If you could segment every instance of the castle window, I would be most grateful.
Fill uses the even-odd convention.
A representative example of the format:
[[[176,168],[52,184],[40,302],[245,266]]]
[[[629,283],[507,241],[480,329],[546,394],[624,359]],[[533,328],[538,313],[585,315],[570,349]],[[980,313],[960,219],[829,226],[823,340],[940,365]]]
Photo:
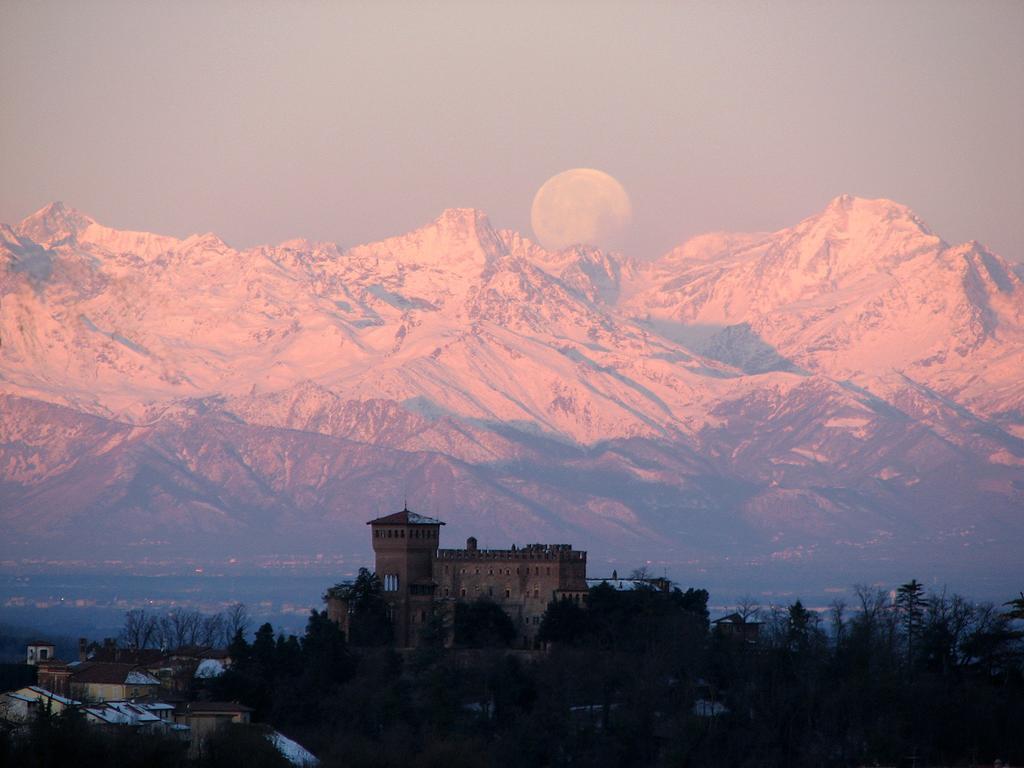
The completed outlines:
[[[444,594],[445,596],[449,596],[449,589],[450,588],[446,587],[444,589]]]
[[[383,582],[384,591],[391,592],[399,591],[399,576],[396,574],[385,574]]]
[[[492,568],[488,570],[488,575],[493,575],[493,568]]]
[[[405,538],[405,531],[406,530],[402,529],[400,531],[400,536],[401,538]]]
[[[466,595],[466,589],[464,588],[462,588],[460,592],[460,596],[463,597],[467,596]]]
[[[539,589],[534,588],[533,594],[534,598],[540,597],[539,596]]]
[[[510,589],[505,588],[505,598],[510,598]]]
[[[476,568],[475,571],[476,574],[478,574],[480,573],[480,569],[478,568]]]

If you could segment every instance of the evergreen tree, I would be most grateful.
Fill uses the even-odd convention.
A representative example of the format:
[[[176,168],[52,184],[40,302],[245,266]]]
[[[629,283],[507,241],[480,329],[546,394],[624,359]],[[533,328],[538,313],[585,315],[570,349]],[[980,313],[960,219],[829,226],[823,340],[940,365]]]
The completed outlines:
[[[393,639],[393,629],[388,613],[388,607],[383,597],[383,587],[377,575],[364,568],[360,568],[356,578],[352,584],[342,588],[348,601],[349,619],[349,642],[354,646],[378,646],[390,644]]]
[[[547,643],[560,643],[574,645],[582,641],[588,630],[586,611],[573,600],[564,599],[552,601],[548,606],[542,618],[538,634],[538,640]]]
[[[791,651],[804,651],[808,647],[813,626],[813,615],[802,604],[799,599],[788,607],[786,624],[787,642]]]
[[[251,655],[251,647],[244,637],[244,628],[240,627],[235,630],[234,635],[228,647],[228,652],[233,665],[244,666],[249,663]]]
[[[276,646],[273,628],[270,623],[265,623],[257,630],[252,648],[252,660],[260,674],[268,678],[272,677],[276,670]]]
[[[508,646],[513,642],[517,634],[514,624],[502,608],[492,601],[485,599],[480,599],[469,603],[461,602],[456,605],[454,621],[454,640],[457,645],[476,648],[487,647]]]
[[[341,684],[352,677],[354,666],[344,635],[336,623],[328,619],[326,611],[318,612],[314,610],[310,615],[301,647],[301,664],[304,676],[314,679],[322,686]]]
[[[923,585],[912,578],[912,581],[902,585],[898,588],[896,598],[896,607],[906,640],[907,646],[907,666],[912,668],[914,661],[915,643],[921,631],[926,604]]]
[[[1024,621],[1024,592],[1020,592],[1020,597],[1004,603],[1004,605],[1009,607],[1009,609],[1005,614],[1009,620],[1013,621],[1014,620]]]

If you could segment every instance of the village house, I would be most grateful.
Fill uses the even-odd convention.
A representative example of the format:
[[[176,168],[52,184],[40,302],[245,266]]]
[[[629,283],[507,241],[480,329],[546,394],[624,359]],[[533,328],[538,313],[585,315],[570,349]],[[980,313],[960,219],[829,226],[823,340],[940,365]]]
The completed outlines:
[[[68,707],[77,706],[81,703],[36,685],[32,685],[0,694],[0,720],[15,724],[27,722],[39,712],[47,711],[53,714],[58,714]]]
[[[441,521],[406,510],[369,521],[376,573],[380,579],[394,629],[395,643],[401,647],[415,646],[422,627],[436,611],[448,609],[457,602],[487,598],[502,608],[511,619],[517,631],[517,646],[535,648],[542,617],[549,603],[555,599],[585,600],[588,589],[586,575],[586,552],[575,550],[568,544],[534,544],[506,549],[479,549],[476,538],[470,537],[462,549],[439,549]],[[348,632],[348,603],[343,593],[331,590],[326,597],[328,616]]]
[[[737,613],[732,613],[713,621],[712,626],[715,632],[722,636],[750,644],[754,644],[758,641],[760,630],[761,622],[747,619]]]
[[[208,701],[206,702],[192,702],[182,705],[174,714],[175,723],[189,727],[191,736],[190,755],[195,756],[201,752],[204,741],[219,729],[233,723],[250,724],[252,709],[236,702],[222,702]]]
[[[189,689],[194,679],[206,679],[219,676],[232,664],[227,649],[204,645],[190,645],[171,650],[148,648],[120,648],[112,638],[107,638],[101,643],[89,643],[82,637],[79,641],[79,661],[130,664],[143,670],[159,680],[162,687],[168,691],[183,692]]]
[[[88,661],[69,664],[62,662],[53,662],[39,665],[39,685],[50,690],[90,702],[98,702],[149,697],[156,694],[160,686],[160,681],[140,666],[128,663]]]
[[[182,738],[188,738],[191,732],[187,725],[176,723],[173,716],[175,708],[173,704],[158,701],[146,702],[118,701],[108,701],[101,703],[83,706],[81,710],[88,723],[108,728],[133,727],[145,732],[172,733]]]
[[[42,661],[48,661],[55,658],[55,645],[50,642],[42,640],[34,640],[27,643],[26,654],[26,664],[32,666],[36,665]]]

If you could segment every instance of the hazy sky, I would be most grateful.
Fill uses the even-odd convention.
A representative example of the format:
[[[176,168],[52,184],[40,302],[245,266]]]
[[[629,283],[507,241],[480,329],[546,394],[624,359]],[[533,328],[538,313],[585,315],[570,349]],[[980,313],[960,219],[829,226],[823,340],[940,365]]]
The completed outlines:
[[[13,222],[57,198],[113,226],[182,235],[211,229],[237,247],[303,235],[349,245],[407,231],[454,205],[482,208],[496,225],[528,232],[532,194],[550,175],[575,166],[597,167],[617,176],[632,196],[635,223],[627,250],[651,256],[700,231],[778,229],[818,210],[839,193],[887,197],[909,204],[946,240],[979,239],[1010,258],[1024,257],[1024,2],[593,2],[165,2],[4,2],[0,6],[0,221]]]

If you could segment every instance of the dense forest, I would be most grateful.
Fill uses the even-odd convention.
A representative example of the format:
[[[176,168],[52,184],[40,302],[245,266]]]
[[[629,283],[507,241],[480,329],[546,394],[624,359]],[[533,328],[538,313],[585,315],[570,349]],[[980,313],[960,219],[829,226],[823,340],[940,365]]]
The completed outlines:
[[[268,623],[250,635],[239,628],[230,647],[235,664],[204,693],[217,699],[238,700],[254,708],[254,721],[267,722],[317,753],[323,766],[450,766],[723,766],[992,765],[996,758],[1013,765],[1024,761],[1024,595],[1001,606],[978,604],[948,593],[929,594],[914,580],[892,593],[857,587],[855,604],[834,603],[827,613],[808,611],[801,603],[764,609],[745,599],[737,612],[753,631],[725,632],[709,624],[706,591],[594,588],[587,603],[552,602],[540,628],[546,652],[513,651],[504,647],[514,636],[505,613],[490,603],[462,604],[425,625],[420,648],[399,652],[389,645],[386,611],[375,577],[363,571],[353,588],[351,644],[323,612],[312,612],[303,637],[277,635]],[[229,732],[197,765],[275,765],[280,757],[240,732]],[[110,765],[185,765],[185,755],[171,750],[140,764],[122,738],[92,749]],[[32,746],[7,740],[0,764],[56,765],[60,762],[4,762],[4,758],[25,758]],[[74,724],[48,723],[48,744],[61,743],[54,730],[75,731]]]

